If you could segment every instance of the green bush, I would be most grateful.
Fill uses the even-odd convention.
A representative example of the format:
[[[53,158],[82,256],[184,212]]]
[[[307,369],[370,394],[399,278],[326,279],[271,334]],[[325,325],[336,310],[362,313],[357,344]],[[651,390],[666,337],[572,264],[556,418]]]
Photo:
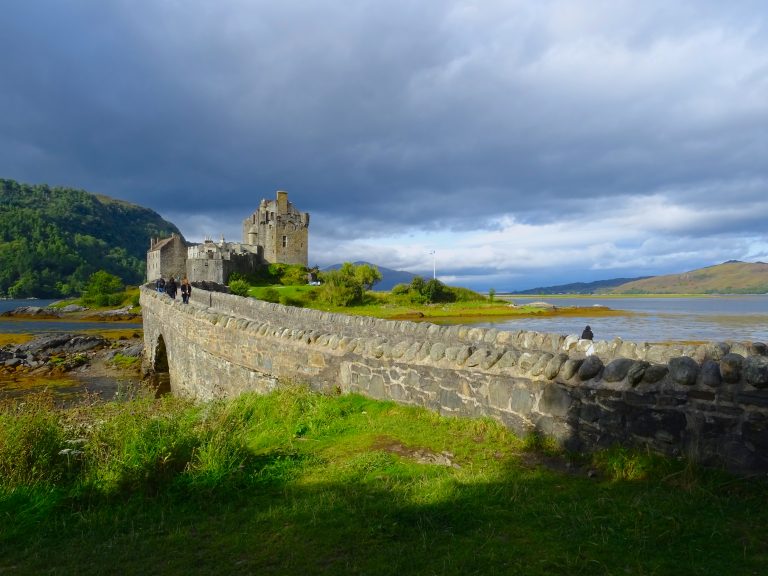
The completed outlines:
[[[390,294],[394,296],[400,296],[407,295],[410,290],[410,285],[402,283],[396,285],[390,290]]]
[[[443,283],[436,279],[430,279],[425,285],[421,293],[425,296],[428,303],[451,302],[455,300],[455,296]]]
[[[121,304],[125,298],[123,281],[120,278],[103,270],[100,270],[91,275],[86,286],[81,299],[84,304],[100,306],[116,306]]]
[[[244,280],[237,279],[230,282],[229,286],[231,293],[240,296],[248,296],[250,286],[248,282]]]
[[[307,284],[307,270],[305,267],[298,265],[292,265],[285,268],[280,278],[280,283],[287,286],[303,285]]]
[[[454,299],[453,301],[459,302],[482,301],[488,300],[484,295],[467,288],[447,286],[445,288],[453,294]],[[493,301],[492,297],[490,301]]]
[[[285,295],[281,295],[279,301],[280,303],[286,306],[303,307],[307,303],[303,299],[297,296]]]
[[[276,303],[280,302],[280,293],[274,288],[267,288],[260,291],[259,295],[259,299],[272,303]]]
[[[321,278],[322,284],[318,292],[318,297],[319,301],[335,306],[348,306],[362,303],[364,291],[363,286],[354,276],[347,273],[342,269],[329,271],[322,273]]]

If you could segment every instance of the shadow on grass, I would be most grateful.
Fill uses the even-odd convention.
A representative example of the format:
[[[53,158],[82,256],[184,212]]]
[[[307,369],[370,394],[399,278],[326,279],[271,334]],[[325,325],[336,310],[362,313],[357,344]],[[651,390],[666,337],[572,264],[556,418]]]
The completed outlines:
[[[517,455],[505,456],[497,473],[482,479],[448,467],[414,464],[392,454],[372,450],[337,468],[297,452],[273,452],[252,456],[245,467],[228,478],[202,478],[177,482],[153,494],[95,495],[67,498],[60,489],[22,489],[0,495],[0,573],[29,574],[463,574],[760,574],[768,563],[768,513],[763,505],[768,492],[764,481],[748,486],[737,480],[726,486],[705,480],[685,488],[666,482],[603,481],[522,465]]]

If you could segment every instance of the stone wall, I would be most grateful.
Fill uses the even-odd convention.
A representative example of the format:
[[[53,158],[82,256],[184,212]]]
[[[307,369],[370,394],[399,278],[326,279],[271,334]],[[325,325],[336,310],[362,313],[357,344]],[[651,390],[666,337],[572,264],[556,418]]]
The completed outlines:
[[[734,469],[768,469],[768,356],[762,343],[723,342],[697,346],[667,346],[615,341],[594,343],[594,354],[586,355],[590,343],[570,336],[373,319],[289,307],[197,289],[193,293],[192,303],[186,306],[150,290],[142,289],[147,368],[159,363],[158,355],[165,351],[173,392],[203,399],[232,395],[248,390],[269,391],[281,381],[303,382],[320,391],[358,392],[379,399],[426,407],[449,416],[491,416],[521,435],[534,431],[553,437],[570,450],[588,450],[617,443],[647,447],[669,455],[686,455],[707,464],[722,464]]]
[[[186,267],[187,249],[185,241],[177,234],[173,233],[169,238],[153,240],[150,249],[147,254],[147,262],[146,277],[148,282],[152,282],[161,277],[165,279],[169,278],[171,275],[177,278],[182,278],[186,273]]]

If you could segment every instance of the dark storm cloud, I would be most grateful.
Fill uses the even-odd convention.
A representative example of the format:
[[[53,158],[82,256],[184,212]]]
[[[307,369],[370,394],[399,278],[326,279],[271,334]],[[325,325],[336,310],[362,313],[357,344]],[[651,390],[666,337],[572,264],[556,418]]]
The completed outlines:
[[[12,0],[4,4],[0,56],[0,176],[79,187],[138,202],[172,218],[188,236],[239,235],[240,221],[276,189],[287,189],[297,206],[312,213],[313,246],[347,245],[350,254],[379,252],[390,263],[417,266],[422,256],[376,238],[400,236],[456,233],[456,244],[479,229],[495,234],[495,243],[469,252],[488,254],[504,239],[504,230],[568,222],[557,235],[582,221],[609,229],[615,209],[631,205],[638,214],[651,207],[667,214],[657,223],[656,212],[630,221],[638,232],[626,238],[628,215],[619,218],[615,234],[591,249],[597,258],[659,266],[669,253],[645,254],[642,239],[650,235],[702,245],[733,232],[736,246],[763,246],[768,186],[768,35],[762,2],[483,2],[388,2],[104,1]],[[491,275],[522,264],[507,258],[510,250],[469,263],[469,275],[484,267]],[[765,254],[759,248],[743,249],[741,256]],[[670,266],[683,263],[683,247]]]

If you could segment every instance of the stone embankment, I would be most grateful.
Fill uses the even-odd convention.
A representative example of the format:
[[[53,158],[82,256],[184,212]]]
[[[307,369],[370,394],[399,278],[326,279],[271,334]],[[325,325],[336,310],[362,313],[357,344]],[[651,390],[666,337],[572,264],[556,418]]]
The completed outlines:
[[[197,289],[193,293],[193,302],[188,306],[143,287],[142,296],[147,368],[169,371],[172,391],[200,398],[232,395],[247,390],[270,390],[281,380],[303,381],[315,389],[357,392],[381,399],[422,406],[450,415],[494,417],[518,433],[538,433],[553,437],[572,450],[586,450],[617,444],[642,446],[671,455],[686,455],[708,464],[722,464],[735,469],[768,469],[768,355],[763,343],[721,342],[698,346],[580,340],[575,336],[440,325],[342,315],[289,307]]]

